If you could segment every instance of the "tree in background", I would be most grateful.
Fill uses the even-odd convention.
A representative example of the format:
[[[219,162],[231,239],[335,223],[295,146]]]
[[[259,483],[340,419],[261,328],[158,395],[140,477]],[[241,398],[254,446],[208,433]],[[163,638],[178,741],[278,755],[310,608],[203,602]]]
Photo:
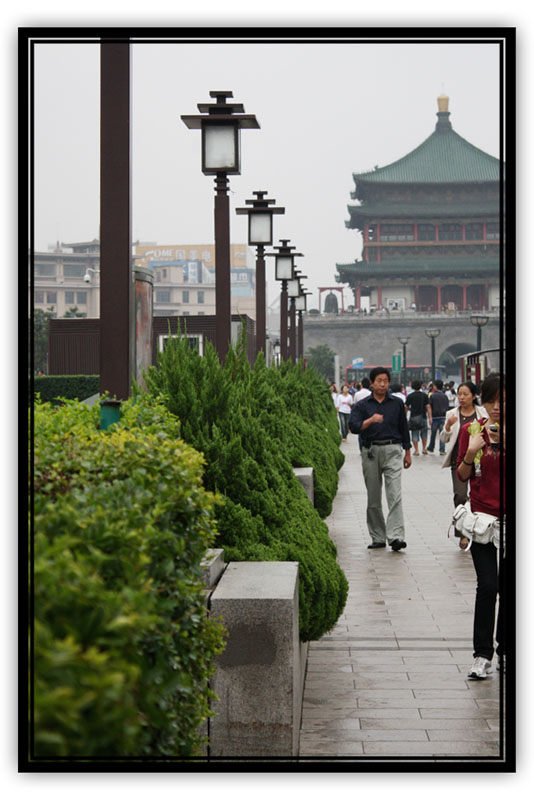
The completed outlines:
[[[33,322],[33,337],[32,334],[32,321],[28,318],[28,366],[30,370],[31,358],[31,350],[33,342],[34,370],[36,374],[40,372],[47,374],[48,370],[48,337],[49,319],[53,317],[53,309],[52,307],[45,311],[38,309],[34,309]]]
[[[335,364],[334,359],[336,354],[326,345],[319,345],[309,349],[309,354],[307,357],[307,365],[312,366],[330,383],[334,381]]]
[[[85,312],[80,312],[76,306],[70,308],[64,313],[63,318],[83,318],[87,316]]]

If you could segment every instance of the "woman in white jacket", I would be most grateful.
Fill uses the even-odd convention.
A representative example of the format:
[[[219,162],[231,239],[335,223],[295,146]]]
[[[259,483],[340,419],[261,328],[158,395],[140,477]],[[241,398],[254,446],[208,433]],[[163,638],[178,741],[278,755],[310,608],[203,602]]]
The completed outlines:
[[[440,435],[441,441],[448,444],[446,455],[442,464],[442,468],[450,468],[453,486],[453,502],[455,507],[467,501],[468,482],[462,482],[457,476],[456,471],[457,467],[458,437],[460,430],[465,424],[469,424],[476,419],[488,417],[485,407],[477,405],[476,388],[474,384],[468,381],[460,384],[457,391],[458,406],[449,410],[446,414],[443,430]],[[469,542],[462,537],[459,545],[463,550]],[[455,532],[456,537],[460,535]]]

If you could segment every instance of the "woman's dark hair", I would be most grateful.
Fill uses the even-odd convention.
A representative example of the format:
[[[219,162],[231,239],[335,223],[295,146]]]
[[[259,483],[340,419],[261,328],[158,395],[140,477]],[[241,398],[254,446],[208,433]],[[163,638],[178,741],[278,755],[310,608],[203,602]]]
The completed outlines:
[[[462,387],[466,387],[473,396],[473,405],[478,405],[477,393],[475,384],[470,381],[461,382],[458,386],[458,392]]]
[[[392,384],[390,388],[392,393],[398,393],[402,391],[402,387],[400,383],[394,383],[396,384]]]
[[[361,382],[362,388],[369,388],[370,384],[369,378],[365,377],[364,377]]]
[[[384,367],[376,367],[371,370],[369,377],[372,384],[379,375],[383,374],[387,375],[388,381],[389,383],[391,380],[390,371]]]
[[[411,384],[413,390],[420,390],[422,385],[421,381],[416,379],[417,380],[413,380]]]
[[[493,402],[500,393],[501,389],[501,375],[497,373],[490,373],[481,384],[481,402],[484,404]]]

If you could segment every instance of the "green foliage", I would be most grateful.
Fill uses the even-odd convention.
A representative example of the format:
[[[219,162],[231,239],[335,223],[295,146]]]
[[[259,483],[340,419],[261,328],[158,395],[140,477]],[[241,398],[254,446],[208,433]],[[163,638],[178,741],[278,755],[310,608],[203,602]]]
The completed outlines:
[[[45,375],[34,378],[34,391],[39,394],[40,398],[43,402],[52,402],[57,404],[60,398],[64,398],[76,400],[84,400],[100,392],[100,379],[98,375]],[[30,396],[28,401],[31,402]]]
[[[187,757],[198,752],[200,741],[199,728],[208,715],[211,693],[207,686],[216,653],[222,650],[222,626],[206,617],[200,562],[214,538],[214,509],[217,499],[202,487],[203,457],[179,439],[179,421],[147,396],[123,403],[121,421],[104,432],[98,430],[99,408],[68,400],[60,409],[38,402],[35,407],[34,510],[33,546],[35,619],[34,654],[34,715],[35,755],[47,757],[145,756],[150,755]]]
[[[343,462],[336,416],[327,387],[314,371],[285,363],[280,369],[266,367],[263,356],[259,356],[253,369],[249,367],[243,341],[236,350],[230,349],[224,366],[220,365],[216,352],[208,343],[203,358],[190,349],[184,339],[170,339],[156,367],[151,367],[145,375],[148,391],[162,399],[168,409],[179,419],[183,438],[204,454],[206,462],[205,487],[224,496],[217,510],[218,546],[224,547],[227,560],[291,560],[300,562],[300,635],[302,640],[316,639],[332,628],[344,607],[347,591],[346,579],[336,562],[336,549],[320,516],[328,514],[337,489],[337,471]],[[314,466],[318,510],[313,507],[292,471],[292,466]]]
[[[326,345],[319,345],[309,349],[309,354],[307,359],[308,365],[312,367],[330,383],[334,380],[335,362],[335,353]]]

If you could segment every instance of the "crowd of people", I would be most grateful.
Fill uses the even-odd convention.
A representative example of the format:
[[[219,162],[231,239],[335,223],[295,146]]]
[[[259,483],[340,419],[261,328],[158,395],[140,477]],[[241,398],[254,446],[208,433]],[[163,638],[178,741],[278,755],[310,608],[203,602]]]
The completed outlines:
[[[504,488],[500,481],[505,459],[505,396],[500,374],[490,374],[478,387],[469,381],[461,382],[456,389],[454,381],[445,384],[439,379],[427,384],[414,380],[408,388],[393,382],[388,368],[376,367],[360,383],[345,384],[339,394],[334,383],[329,387],[338,413],[343,441],[347,441],[348,431],[357,435],[362,456],[362,470],[367,492],[367,526],[371,541],[368,550],[390,547],[393,552],[407,548],[402,506],[401,480],[402,470],[411,467],[413,456],[433,454],[438,440],[442,468],[450,470],[452,485],[451,498],[454,509],[453,524],[460,550],[471,553],[477,579],[473,637],[474,662],[467,676],[472,679],[485,679],[490,672],[494,649],[494,627],[497,596],[499,604],[496,638],[499,669],[504,667],[504,529],[505,513]],[[388,510],[386,518],[382,508],[382,488],[384,484]]]

